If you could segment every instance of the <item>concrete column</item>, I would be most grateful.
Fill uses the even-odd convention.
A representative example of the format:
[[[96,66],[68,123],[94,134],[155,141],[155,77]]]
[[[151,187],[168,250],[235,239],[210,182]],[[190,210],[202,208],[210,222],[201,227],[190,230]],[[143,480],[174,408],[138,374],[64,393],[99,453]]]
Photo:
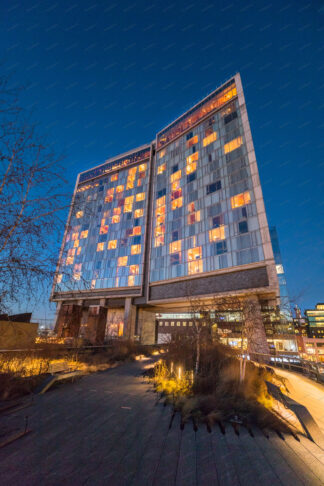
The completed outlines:
[[[259,361],[269,361],[269,356],[270,352],[267,340],[262,316],[260,303],[256,295],[253,295],[246,298],[243,303],[244,335],[247,339],[247,350],[252,360]]]
[[[155,344],[156,340],[156,321],[154,312],[150,312],[144,309],[138,309],[138,332],[140,336],[140,343],[150,345]]]
[[[134,339],[135,330],[136,316],[136,308],[137,307],[132,304],[132,299],[130,298],[126,298],[125,300],[124,315],[124,328],[123,337],[126,339]]]
[[[82,306],[73,304],[63,304],[60,309],[57,321],[55,330],[58,337],[70,337],[77,338],[79,334],[80,327],[82,314]]]
[[[105,337],[105,332],[107,317],[107,308],[100,306],[98,307],[90,307],[89,310],[87,324],[85,331],[84,338],[89,341],[93,344],[97,344],[98,345],[103,344]]]

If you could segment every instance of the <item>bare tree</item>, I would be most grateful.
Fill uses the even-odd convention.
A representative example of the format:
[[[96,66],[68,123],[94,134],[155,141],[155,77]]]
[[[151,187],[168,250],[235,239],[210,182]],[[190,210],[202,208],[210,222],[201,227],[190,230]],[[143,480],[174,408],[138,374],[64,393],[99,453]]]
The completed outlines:
[[[35,295],[39,296],[43,287],[53,278],[58,250],[58,243],[61,238],[64,226],[63,219],[66,215],[66,209],[70,203],[70,198],[64,188],[66,182],[60,164],[61,160],[44,138],[40,136],[38,128],[31,120],[30,114],[21,108],[19,101],[19,91],[10,89],[8,80],[0,78],[0,309],[4,310],[20,300],[26,301]]]

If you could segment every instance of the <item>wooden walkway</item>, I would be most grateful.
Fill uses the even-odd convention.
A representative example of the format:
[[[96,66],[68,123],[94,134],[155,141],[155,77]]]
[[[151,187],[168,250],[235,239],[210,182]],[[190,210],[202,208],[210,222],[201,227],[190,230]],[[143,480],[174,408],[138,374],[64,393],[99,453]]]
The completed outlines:
[[[170,429],[171,408],[156,403],[156,396],[140,376],[145,362],[128,364],[108,371],[86,376],[73,384],[63,384],[44,395],[36,397],[32,406],[8,414],[2,413],[0,419],[4,430],[16,431],[25,426],[25,416],[29,415],[28,426],[32,432],[0,450],[1,484],[8,486],[49,485],[168,486],[218,485],[222,486],[251,485],[274,486],[324,485],[324,451],[302,435],[299,442],[291,436],[285,436],[284,440],[272,432],[268,440],[259,430],[253,430],[254,438],[243,428],[238,437],[231,426],[227,426],[224,435],[217,426],[209,433],[205,427],[199,427],[196,432],[190,423],[181,430],[180,419],[176,414]]]

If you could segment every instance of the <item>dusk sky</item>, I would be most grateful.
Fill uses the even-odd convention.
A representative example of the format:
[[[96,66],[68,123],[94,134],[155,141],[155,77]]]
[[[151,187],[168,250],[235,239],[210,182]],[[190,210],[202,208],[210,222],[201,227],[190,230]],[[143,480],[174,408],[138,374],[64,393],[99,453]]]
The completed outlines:
[[[320,1],[232,1],[228,2],[180,1],[172,3],[159,1],[89,2],[17,1],[2,3],[0,40],[2,48],[1,60],[5,72],[10,73],[17,84],[27,86],[22,105],[33,110],[35,119],[59,152],[65,153],[66,175],[71,193],[78,173],[101,163],[106,159],[153,140],[156,133],[237,72],[241,74],[269,223],[277,228],[289,292],[292,298],[299,296],[298,302],[304,309],[324,301],[324,213],[323,209],[324,177],[322,119],[320,112],[323,78],[323,8]],[[35,317],[50,317],[53,312],[43,306],[35,305]]]

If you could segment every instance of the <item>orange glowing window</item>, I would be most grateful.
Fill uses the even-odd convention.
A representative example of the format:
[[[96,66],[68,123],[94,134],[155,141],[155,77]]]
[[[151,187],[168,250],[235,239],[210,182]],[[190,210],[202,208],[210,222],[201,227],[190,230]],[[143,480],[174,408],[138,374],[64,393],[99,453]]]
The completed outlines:
[[[196,161],[198,161],[199,156],[199,152],[196,152],[192,154],[186,158],[187,165],[189,165]]]
[[[133,228],[133,233],[134,237],[136,235],[140,235],[141,233],[141,226],[137,226]]]
[[[138,166],[139,172],[144,172],[146,170],[147,166],[147,164],[141,164]]]
[[[171,183],[172,183],[181,178],[181,170],[176,171],[178,172],[173,173],[170,177],[170,179]]]
[[[171,200],[173,200],[181,197],[182,195],[182,189],[180,188],[176,190],[173,190],[171,193]]]
[[[132,195],[133,196],[129,196],[125,198],[125,204],[130,205],[128,204],[133,204],[134,196]]]
[[[171,190],[174,191],[180,188],[180,181],[176,181],[174,182],[173,182],[171,186]]]
[[[120,221],[120,216],[118,215],[113,215],[112,218],[112,224],[119,223]]]
[[[171,243],[170,242],[169,248],[169,252],[170,254],[175,253],[181,252],[182,240],[178,240]]]
[[[224,145],[224,153],[226,154],[236,149],[242,145],[243,141],[242,137],[241,136],[229,142]]]
[[[91,282],[91,289],[94,289],[96,284],[96,280],[94,278]]]
[[[113,174],[110,179],[110,181],[117,181],[118,179],[118,173],[114,174]]]
[[[61,283],[62,279],[63,274],[62,276],[62,274],[58,274],[57,276],[56,283]]]
[[[132,167],[134,168],[130,168],[128,172],[128,178],[135,178],[137,169],[137,167]]]
[[[99,233],[102,234],[107,234],[108,232],[109,225],[108,227],[108,225],[104,225],[100,227],[100,229]]]
[[[196,171],[197,165],[197,163],[195,162],[186,166],[186,173],[187,175],[195,171]]]
[[[113,209],[113,214],[116,215],[120,215],[121,213],[121,207],[117,207]]]
[[[77,240],[79,236],[79,234],[77,231],[76,233],[72,233],[72,239],[71,237],[72,241],[73,241]]]
[[[137,184],[138,187],[142,186],[142,179],[138,179]]]
[[[76,249],[79,245],[79,240],[75,240],[74,243],[73,247],[74,246]]]
[[[76,251],[75,248],[71,248],[73,249],[69,249],[67,255],[68,257],[73,256],[74,256]]]
[[[188,274],[190,275],[200,273],[204,272],[203,271],[203,261],[201,260],[196,260],[198,261],[194,261],[188,262]]]
[[[159,226],[158,225],[155,229],[155,235],[156,237],[164,234],[165,232],[165,226],[163,225]]]
[[[193,145],[197,144],[198,142],[198,135],[197,135],[193,137],[186,142],[187,148],[189,148]]]
[[[132,275],[131,274],[128,278],[128,286],[134,286],[135,282],[135,277]]]
[[[188,215],[187,216],[187,224],[190,225],[200,221],[200,211],[195,211],[197,212],[193,212]]]
[[[154,246],[157,247],[164,245],[164,235],[160,235],[155,238]]]
[[[122,256],[124,257],[119,257],[117,263],[117,265],[118,267],[122,266],[126,266],[127,265],[128,257],[126,256]]]
[[[105,250],[104,249],[104,242],[100,243],[98,243],[97,246],[97,252]]]
[[[80,218],[83,217],[84,213],[83,211],[78,211],[76,214],[76,218]]]
[[[232,209],[248,204],[251,202],[251,199],[249,191],[245,191],[247,192],[241,193],[232,197],[231,198],[231,205]]]
[[[88,237],[88,230],[83,230],[85,231],[82,231],[80,235],[80,239],[83,239]]]
[[[156,201],[156,207],[164,206],[165,205],[166,197],[167,196],[163,196],[159,198]]]
[[[187,210],[189,213],[194,212],[196,208],[195,207],[195,203],[193,202],[189,203],[187,206]]]
[[[157,208],[156,209],[156,217],[165,215],[165,205],[164,205],[162,206],[161,206]]]
[[[77,255],[80,255],[81,251],[81,247],[78,247],[77,251]]]
[[[108,243],[108,250],[115,249],[117,248],[117,240],[110,240]]]
[[[157,216],[156,221],[156,225],[158,226],[164,224],[165,220],[165,215],[159,215],[161,216]]]
[[[129,270],[130,275],[138,275],[139,273],[139,265],[130,265]]]
[[[136,209],[134,212],[134,218],[138,218],[143,216],[144,210],[145,209]]]
[[[157,174],[162,174],[166,169],[166,163],[162,164],[158,167],[157,172]]]
[[[74,256],[68,256],[66,260],[66,265],[70,265],[73,264],[74,260]]]
[[[124,185],[118,185],[116,188],[116,192],[119,193],[123,192],[124,189]]]
[[[171,200],[171,209],[174,210],[178,208],[182,207],[183,199],[184,198],[180,197],[176,199],[175,198],[172,202]]]
[[[211,143],[217,140],[217,132],[214,132],[204,138],[203,141],[203,147],[205,147]]]
[[[189,249],[188,252],[188,260],[191,261],[197,260],[202,258],[202,251],[201,247],[194,247],[196,248]]]
[[[132,189],[134,186],[134,181],[132,180],[127,180],[126,190]]]
[[[142,193],[138,193],[136,196],[136,201],[140,201],[145,200],[145,194],[144,192]]]
[[[109,195],[105,197],[105,203],[108,203],[113,201],[113,195]]]
[[[213,229],[209,231],[209,238],[210,242],[221,240],[225,239],[225,226],[223,225],[221,226]]]
[[[160,159],[163,158],[166,152],[165,149],[163,151],[162,149],[159,153],[159,157]]]
[[[125,204],[124,209],[124,213],[131,212],[132,212],[133,205],[131,204]]]
[[[135,245],[132,245],[131,248],[131,255],[140,254],[141,252],[141,245],[139,244]]]

